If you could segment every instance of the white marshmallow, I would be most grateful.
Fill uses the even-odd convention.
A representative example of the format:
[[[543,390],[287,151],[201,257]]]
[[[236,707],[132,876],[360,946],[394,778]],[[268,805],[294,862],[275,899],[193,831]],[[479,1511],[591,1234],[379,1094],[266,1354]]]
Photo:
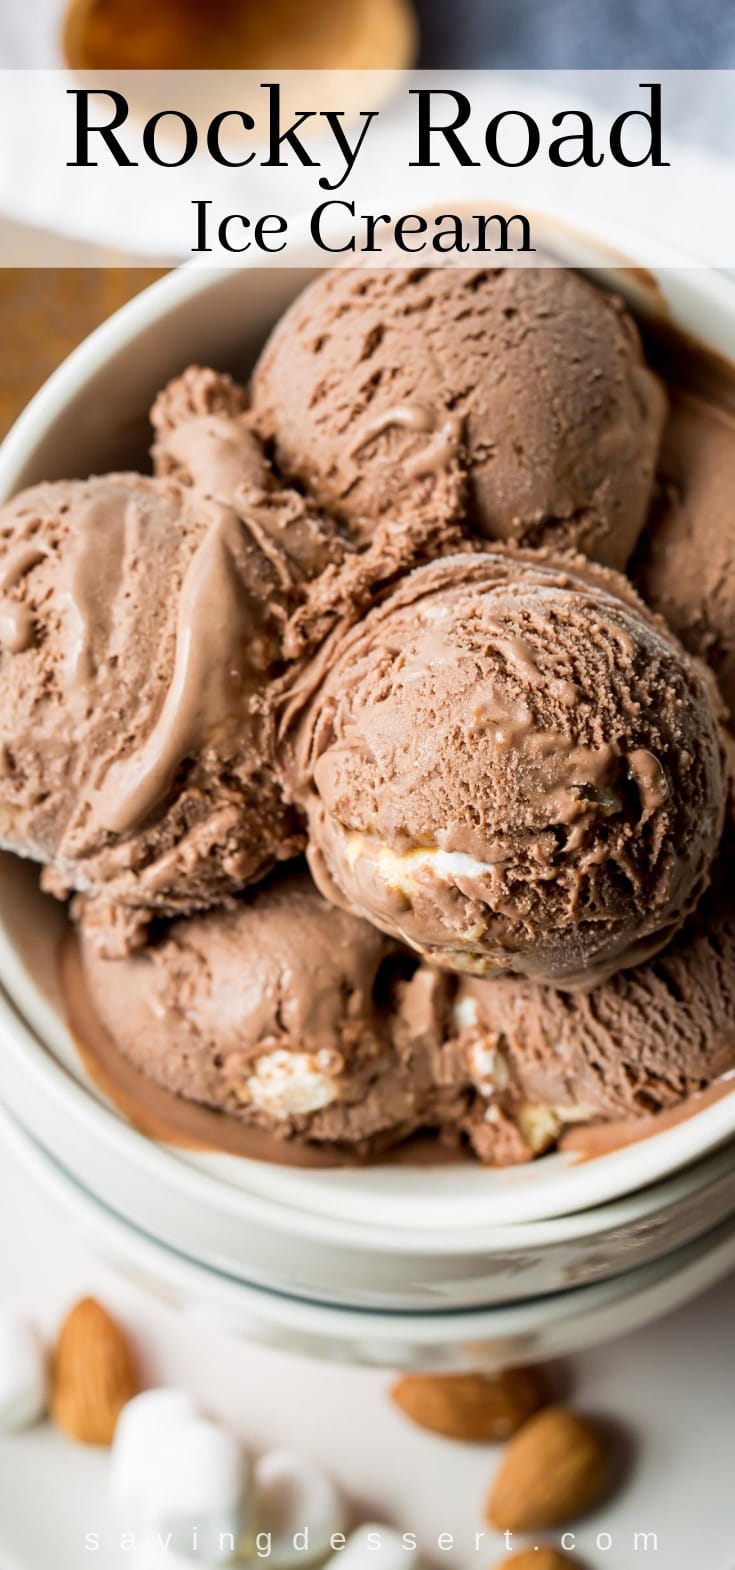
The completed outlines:
[[[476,999],[469,997],[465,997],[456,1002],[453,1009],[453,1021],[456,1028],[462,1030],[474,1027],[478,1022],[478,1011]]]
[[[247,1090],[253,1104],[273,1117],[282,1119],[319,1110],[335,1100],[338,1093],[337,1081],[322,1069],[319,1054],[275,1049],[261,1056],[255,1064],[255,1073],[247,1079]]]
[[[495,869],[492,864],[483,862],[463,852],[450,852],[435,848],[417,848],[404,852],[397,852],[388,845],[379,843],[375,849],[378,868],[388,886],[409,895],[417,890],[417,875],[428,870],[440,881],[451,883],[464,879],[483,879],[492,875]],[[367,836],[355,831],[349,838],[347,845],[347,861],[353,867],[361,855]]]
[[[477,1089],[486,1094],[491,1094],[496,1090],[502,1090],[507,1086],[509,1077],[506,1063],[498,1049],[487,1041],[480,1040],[472,1043],[467,1052],[468,1067],[473,1082]]]
[[[287,1570],[324,1559],[330,1551],[332,1536],[341,1531],[344,1519],[344,1506],[336,1487],[326,1474],[307,1457],[284,1449],[271,1452],[260,1458],[255,1467],[254,1531],[270,1535],[270,1553],[266,1562],[269,1570]]]
[[[399,1533],[384,1524],[371,1522],[361,1526],[350,1535],[345,1546],[329,1559],[323,1570],[418,1570],[419,1562],[418,1550],[407,1547]]]
[[[31,1426],[40,1419],[46,1409],[48,1396],[48,1381],[46,1360],[40,1338],[34,1326],[20,1316],[9,1313],[0,1313],[0,1432],[18,1432]]]
[[[184,1426],[198,1418],[198,1411],[192,1399],[185,1391],[172,1388],[146,1390],[128,1402],[119,1417],[113,1442],[109,1483],[112,1498],[125,1513],[132,1527],[139,1519],[143,1508],[150,1468],[157,1459],[161,1447]]]
[[[223,1427],[200,1418],[194,1418],[165,1435],[156,1455],[149,1464],[143,1510],[148,1537],[157,1538],[174,1554],[203,1565],[213,1566],[227,1563],[234,1558],[248,1525],[249,1465],[237,1438]]]

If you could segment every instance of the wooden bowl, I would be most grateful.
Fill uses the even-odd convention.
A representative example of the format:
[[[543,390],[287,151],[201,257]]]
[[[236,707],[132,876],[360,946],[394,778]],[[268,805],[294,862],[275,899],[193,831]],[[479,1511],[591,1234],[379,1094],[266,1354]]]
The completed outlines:
[[[251,70],[405,69],[413,63],[419,37],[412,0],[288,0],[206,0],[96,0],[71,0],[63,27],[63,50],[72,70]]]

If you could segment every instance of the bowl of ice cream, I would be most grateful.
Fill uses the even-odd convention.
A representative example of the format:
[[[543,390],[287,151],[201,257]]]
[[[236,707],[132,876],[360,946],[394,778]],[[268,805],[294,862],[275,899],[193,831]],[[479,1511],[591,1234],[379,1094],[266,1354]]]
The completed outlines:
[[[735,925],[728,900],[729,669],[726,480],[735,457],[721,352],[735,354],[735,292],[728,281],[676,259],[642,290],[666,324],[641,338],[619,295],[641,293],[634,239],[616,242],[631,264],[615,273],[606,237],[586,239],[586,264],[609,270],[593,283],[569,270],[327,274],[304,292],[305,273],[181,269],[125,308],[64,363],[19,421],[0,454],[2,593],[0,707],[3,729],[0,1089],[15,1116],[58,1162],[121,1214],[178,1248],[262,1283],[325,1298],[427,1308],[517,1297],[526,1259],[534,1294],[613,1275],[642,1235],[655,1256],[692,1236],[692,1193],[706,1194],[700,1166],[735,1134]],[[676,1182],[665,1229],[649,1224],[652,1186]],[[154,472],[150,473],[146,413],[154,402]],[[697,569],[700,529],[709,540],[706,574]],[[705,1232],[714,1214],[702,1200],[694,1227]]]

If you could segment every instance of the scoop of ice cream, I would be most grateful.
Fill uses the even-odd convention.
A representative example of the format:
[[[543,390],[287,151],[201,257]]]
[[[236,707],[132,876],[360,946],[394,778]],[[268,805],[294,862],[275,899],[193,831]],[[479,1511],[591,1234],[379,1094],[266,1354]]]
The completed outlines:
[[[152,450],[156,475],[193,493],[186,499],[193,509],[210,500],[236,512],[285,606],[307,598],[309,587],[322,576],[339,569],[350,549],[335,525],[308,498],[277,483],[248,414],[246,391],[226,374],[193,365],[162,389],[150,412],[155,438]]]
[[[245,390],[228,375],[206,367],[190,366],[161,391],[150,410],[155,439],[152,452],[156,474],[202,492],[232,500],[241,488],[274,489],[275,482],[261,443],[252,429]]]
[[[193,365],[165,387],[154,404],[151,418],[157,436],[152,450],[157,474],[235,508],[261,548],[267,553],[271,540],[296,558],[305,587],[301,600],[282,631],[283,653],[293,659],[321,642],[337,620],[355,620],[383,587],[420,562],[462,547],[461,530],[431,508],[417,508],[406,521],[381,520],[364,549],[333,520],[325,515],[307,495],[283,485],[274,477],[247,411],[247,394],[228,375]]]
[[[673,1107],[735,1069],[735,913],[722,886],[711,892],[669,948],[651,961],[611,978],[588,993],[571,994],[516,978],[489,980],[461,978],[454,1006],[459,1078],[466,1074],[475,1088],[475,1101],[466,1125],[477,1153],[497,1160],[498,1131],[503,1128],[516,1130],[517,1159],[549,1147],[564,1125],[641,1117]]]
[[[358,538],[369,538],[376,520],[428,505],[450,517],[467,513],[473,529],[488,538],[530,544],[572,545],[604,563],[623,567],[640,533],[648,507],[665,407],[663,388],[644,362],[636,326],[620,303],[568,269],[548,268],[328,271],[307,288],[277,325],[253,374],[253,406],[261,434],[274,444],[275,461],[285,476],[303,481],[321,503],[348,522]]]
[[[283,1138],[342,1143],[368,1150],[376,1140],[382,1146],[437,1118],[441,1105],[457,1105],[456,1093],[439,1091],[433,1065],[448,1026],[448,996],[441,978],[430,973],[411,974],[415,967],[382,933],[323,901],[305,874],[293,873],[270,880],[232,908],[173,922],[141,952],[119,959],[104,959],[82,920],[80,931],[84,972],[95,1012],[122,1053],[145,1075],[176,1094],[231,1114]]]
[[[687,647],[710,662],[730,712],[735,716],[735,505],[735,420],[727,408],[685,391],[673,389],[671,413],[664,437],[661,461],[661,492],[634,564],[634,577],[646,601],[662,614]]]
[[[281,665],[283,627],[312,577],[332,555],[332,532],[321,528],[298,498],[254,491],[242,512],[210,496],[183,490],[175,484],[125,475],[39,485],[0,509],[0,839],[5,847],[50,864],[46,882],[57,894],[76,889],[120,904],[172,912],[204,906],[237,890],[301,845],[301,832],[292,809],[285,806],[269,760],[263,702],[268,683]]]
[[[723,824],[725,789],[714,681],[638,600],[624,578],[575,558],[563,563],[539,554],[499,551],[452,557],[417,570],[320,658],[326,673],[303,710],[293,702],[284,752],[289,787],[309,815],[311,868],[323,892],[447,968],[485,973],[508,971],[569,987],[586,986],[653,953],[669,941],[706,887]]]

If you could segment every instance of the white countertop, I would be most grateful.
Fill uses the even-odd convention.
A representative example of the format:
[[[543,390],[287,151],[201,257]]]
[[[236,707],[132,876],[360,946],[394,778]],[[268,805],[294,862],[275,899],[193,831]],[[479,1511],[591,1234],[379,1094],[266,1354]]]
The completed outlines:
[[[383,1519],[418,1534],[428,1563],[487,1570],[503,1552],[502,1541],[487,1536],[476,1553],[473,1534],[482,1528],[482,1503],[498,1454],[493,1448],[458,1445],[412,1429],[385,1399],[390,1377],[372,1371],[321,1364],[232,1339],[197,1318],[184,1316],[122,1279],[93,1256],[38,1190],[29,1190],[13,1158],[0,1149],[0,1302],[29,1312],[46,1331],[54,1328],[69,1303],[90,1291],[102,1298],[133,1332],[148,1382],[186,1385],[209,1411],[230,1421],[253,1451],[283,1444],[304,1449],[323,1462],[348,1492],[358,1518]],[[735,1393],[735,1277],[694,1304],[641,1333],[580,1356],[569,1368],[570,1392],[579,1408],[603,1414],[628,1432],[636,1451],[628,1481],[612,1502],[579,1528],[578,1549],[592,1569],[633,1570],[642,1563],[660,1570],[735,1570],[735,1481],[733,1477]],[[120,1550],[119,1528],[105,1504],[106,1455],[72,1446],[46,1425],[16,1440],[0,1440],[0,1570],[117,1570],[135,1565],[135,1554]],[[658,1533],[658,1551],[632,1548],[634,1532]],[[454,1549],[442,1552],[436,1545],[440,1532],[454,1535]],[[84,1550],[86,1532],[100,1533],[100,1551]],[[594,1547],[597,1533],[609,1533],[613,1546]]]

